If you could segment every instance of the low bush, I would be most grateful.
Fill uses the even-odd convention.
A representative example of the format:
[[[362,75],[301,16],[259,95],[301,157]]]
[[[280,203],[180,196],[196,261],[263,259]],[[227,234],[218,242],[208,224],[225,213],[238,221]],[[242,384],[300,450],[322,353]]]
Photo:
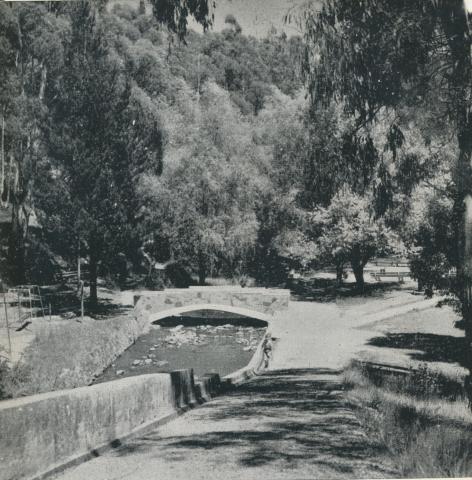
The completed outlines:
[[[426,364],[421,364],[417,368],[406,371],[388,371],[382,370],[368,364],[355,363],[355,368],[346,369],[350,376],[355,375],[365,377],[365,380],[379,387],[382,387],[389,391],[394,392],[408,394],[416,398],[424,399],[439,398],[453,401],[464,398],[465,394],[462,377],[450,378],[435,370],[430,369]],[[355,381],[360,382],[359,377]]]
[[[165,271],[166,277],[173,287],[178,288],[188,288],[189,286],[194,284],[192,277],[187,267],[177,262],[171,262],[166,265]]]
[[[9,362],[6,359],[0,358],[0,400],[3,400],[12,398],[26,394],[25,387],[30,381],[30,368],[24,364],[18,364],[11,366]]]

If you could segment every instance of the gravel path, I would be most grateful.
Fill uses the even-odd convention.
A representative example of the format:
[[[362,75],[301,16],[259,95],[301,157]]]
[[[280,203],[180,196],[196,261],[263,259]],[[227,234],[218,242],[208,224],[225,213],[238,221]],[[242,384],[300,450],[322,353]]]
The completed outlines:
[[[275,344],[270,370],[246,383],[231,393],[218,398],[147,434],[80,466],[68,470],[57,477],[64,480],[82,480],[88,478],[96,480],[205,479],[254,479],[261,480],[331,478],[391,478],[397,476],[385,451],[368,439],[359,425],[351,409],[345,404],[340,382],[340,369],[372,335],[370,331],[359,327],[385,317],[385,310],[390,309],[393,316],[398,308],[403,312],[402,304],[395,298],[372,302],[372,309],[364,302],[360,307],[310,302],[292,302],[288,312],[276,318],[271,328],[273,336],[278,338]],[[411,308],[423,306],[421,298]]]
[[[437,303],[438,298],[427,300],[420,296],[413,296],[404,291],[400,296],[397,292],[389,298],[362,298],[351,304],[343,301],[339,304],[311,302],[291,302],[288,311],[277,316],[270,328],[273,335],[276,339],[274,357],[271,363],[271,369],[290,368],[305,368],[309,367],[342,369],[363,348],[368,340],[379,333],[372,327],[377,322],[414,310],[418,311],[429,308]]]
[[[344,403],[338,376],[335,372],[317,369],[289,369],[269,372],[245,384],[230,394],[216,399],[145,436],[136,439],[100,458],[95,459],[65,473],[60,478],[71,480],[166,479],[253,479],[262,480],[330,478],[393,478],[395,474],[381,449],[368,441],[352,412]]]

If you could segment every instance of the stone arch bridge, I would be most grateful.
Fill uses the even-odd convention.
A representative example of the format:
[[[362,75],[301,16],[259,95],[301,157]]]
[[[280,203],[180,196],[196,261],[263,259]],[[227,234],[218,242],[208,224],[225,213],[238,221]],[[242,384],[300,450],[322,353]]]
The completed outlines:
[[[250,288],[234,287],[191,287],[183,289],[168,289],[161,291],[146,292],[134,297],[134,311],[136,319],[142,324],[148,324],[167,317],[200,310],[207,310],[222,311],[258,319],[269,323],[275,314],[288,308],[291,291],[283,289]]]

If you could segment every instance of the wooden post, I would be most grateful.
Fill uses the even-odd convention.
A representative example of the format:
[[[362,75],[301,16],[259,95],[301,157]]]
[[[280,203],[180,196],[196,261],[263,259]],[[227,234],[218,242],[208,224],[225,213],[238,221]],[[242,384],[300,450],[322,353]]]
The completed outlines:
[[[197,104],[199,104],[200,96],[200,54],[198,54],[197,57]]]
[[[80,247],[80,237],[78,240],[78,244],[77,263],[77,288],[80,289],[81,283],[81,266]]]
[[[49,319],[51,322],[51,303],[49,303]]]
[[[21,313],[20,296],[20,292],[21,291],[17,290],[17,297],[18,303],[17,307],[18,311],[18,324],[20,324],[21,320]]]
[[[30,321],[34,320],[33,319],[33,309],[32,305],[31,290],[32,289],[28,288],[29,301],[30,313]]]
[[[43,319],[46,315],[46,314],[42,297],[41,292],[39,285],[37,285],[33,287],[33,293],[36,288],[37,292],[37,293],[41,308],[42,315]]]
[[[83,321],[84,315],[84,281],[80,281],[80,288],[81,306],[81,321]]]

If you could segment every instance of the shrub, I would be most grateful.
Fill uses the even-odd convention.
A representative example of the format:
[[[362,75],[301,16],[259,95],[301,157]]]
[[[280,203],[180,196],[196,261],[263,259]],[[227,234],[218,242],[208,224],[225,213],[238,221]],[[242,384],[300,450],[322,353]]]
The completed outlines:
[[[432,294],[433,288],[446,289],[450,288],[450,281],[446,274],[451,270],[452,266],[445,254],[436,252],[430,255],[422,252],[422,254],[410,260],[410,268],[412,277],[418,281],[428,294]]]
[[[172,262],[167,265],[165,271],[167,279],[171,282],[172,286],[179,288],[187,288],[194,283],[193,282],[191,275],[187,269],[184,266],[177,262]]]
[[[0,400],[8,399],[23,395],[27,393],[24,387],[30,382],[30,370],[25,364],[17,364],[10,366],[9,362],[5,359],[0,359]]]

